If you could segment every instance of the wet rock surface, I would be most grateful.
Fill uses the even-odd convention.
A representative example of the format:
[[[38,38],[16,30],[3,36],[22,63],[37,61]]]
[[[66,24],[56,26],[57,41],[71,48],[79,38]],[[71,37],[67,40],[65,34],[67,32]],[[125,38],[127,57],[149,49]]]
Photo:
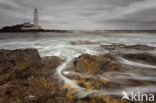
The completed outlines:
[[[109,71],[117,70],[120,69],[120,66],[116,61],[115,55],[114,57],[112,54],[108,53],[108,54],[96,56],[94,55],[84,54],[77,58],[76,58],[74,62],[75,68],[76,71],[79,72],[86,74],[98,74],[103,73]]]
[[[118,90],[123,90],[126,88],[148,86],[146,87],[156,85],[155,80],[150,78],[155,76],[154,70],[149,72],[149,68],[145,69],[142,67],[134,67],[130,65],[120,63],[116,54],[110,53],[98,55],[83,54],[76,58],[70,62],[69,70],[66,66],[62,72],[62,74],[68,78],[76,83],[80,88],[79,90],[74,88],[70,88],[69,86],[64,86],[64,81],[57,80],[56,73],[56,68],[64,62],[61,58],[54,56],[45,57],[41,58],[37,50],[35,49],[31,49],[5,50],[1,49],[0,52],[0,103],[121,103],[121,98],[122,94],[118,95],[115,95]],[[139,54],[132,54],[128,53],[130,54],[125,54],[119,55],[129,60],[145,62],[151,64],[155,64],[156,58],[154,55],[149,54],[145,53]],[[129,103],[129,101],[124,100],[122,103]],[[131,74],[135,71],[136,76]],[[69,73],[63,74],[66,70]],[[140,78],[137,77],[140,76]]]
[[[51,56],[51,57],[40,58],[38,51],[35,49],[21,49],[19,50],[0,50],[0,99],[0,103],[62,103],[63,100],[65,103],[69,103],[72,101],[67,97],[66,96],[66,92],[67,90],[60,86],[58,82],[51,79],[51,75],[55,68],[63,62],[60,58]]]
[[[24,50],[12,50],[14,51],[8,50],[0,50],[0,75],[1,73],[0,83],[1,85],[5,83],[14,79],[21,78],[25,78],[32,75],[33,68],[37,69],[40,66],[41,62],[40,64],[41,59],[38,52],[34,49],[28,49]]]
[[[154,76],[155,71],[153,70],[153,74],[149,74],[152,70],[149,69],[151,68],[138,67],[125,64],[121,64],[118,60],[116,55],[111,53],[107,53],[107,54],[96,56],[98,55],[94,55],[84,54],[75,59],[74,63],[75,69],[75,71],[67,76],[69,78],[75,81],[80,87],[85,88],[83,92],[91,91],[93,92],[83,97],[77,95],[83,93],[79,91],[75,93],[70,94],[75,97],[70,97],[73,98],[78,98],[76,96],[80,97],[82,98],[77,102],[84,103],[120,103],[121,101],[121,97],[119,96],[112,96],[117,94],[115,93],[121,93],[120,95],[122,95],[122,89],[123,90],[127,88],[132,88],[132,90],[135,90],[135,88],[145,87],[145,89],[147,85],[147,88],[156,84],[155,80],[153,81],[151,77],[155,77]],[[153,63],[154,59],[154,57],[149,54],[143,55],[145,54],[137,54],[144,58],[140,58],[140,60],[145,60],[146,62]],[[133,58],[136,56],[129,56],[132,58],[137,61],[139,57]],[[121,102],[125,103],[129,103],[129,102],[125,100]],[[125,56],[131,54],[122,54]],[[137,102],[135,103],[139,103],[141,102]],[[116,91],[121,91],[119,92]]]

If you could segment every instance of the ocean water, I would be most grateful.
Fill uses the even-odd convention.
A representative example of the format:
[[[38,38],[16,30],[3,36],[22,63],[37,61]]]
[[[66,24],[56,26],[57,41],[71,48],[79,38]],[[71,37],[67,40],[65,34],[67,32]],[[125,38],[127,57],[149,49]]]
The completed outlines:
[[[70,61],[79,56],[82,54],[86,53],[94,55],[104,54],[109,52],[108,50],[101,48],[101,45],[110,45],[113,43],[119,44],[134,45],[136,44],[147,45],[151,46],[156,47],[156,33],[123,33],[118,33],[96,32],[85,32],[63,33],[49,33],[51,32],[46,33],[41,32],[39,33],[0,33],[0,48],[3,49],[10,49],[15,50],[13,49],[35,48],[37,49],[42,57],[47,56],[58,56],[63,59],[65,59],[65,62],[56,69],[56,72],[62,80],[64,80],[65,84],[69,86],[78,90],[79,90],[78,94],[76,95],[80,96],[80,98],[89,94],[93,94],[93,96],[102,95],[106,95],[106,92],[101,89],[89,90],[89,91],[84,88],[83,88],[78,85],[73,81],[65,76],[73,72],[67,71],[62,74],[63,69],[68,65]],[[120,81],[119,84],[123,84],[124,86],[124,81],[129,79],[136,80],[140,80],[151,81],[156,82],[156,65],[145,64],[137,63],[136,62],[127,60],[119,57],[119,62],[125,64],[138,67],[146,67],[148,68],[147,72],[149,72],[149,76],[141,73],[142,69],[128,71],[116,72],[117,71],[103,73],[103,75],[98,75],[98,78],[97,76],[81,74],[79,73],[75,73],[75,75],[81,75],[90,77],[95,79],[99,78],[112,82]],[[128,93],[133,90],[139,90],[142,92],[149,92],[156,93],[156,85],[148,85],[150,86],[128,87],[123,90],[121,89],[109,89],[108,93],[111,95],[122,95],[122,92],[125,91]],[[127,51],[119,50],[121,52],[129,53],[133,52],[134,53],[147,52],[151,53],[155,55],[156,54],[156,50],[144,51],[131,50]]]
[[[108,33],[102,32],[104,33],[99,32],[89,33],[82,32],[70,33],[45,33],[39,32],[41,33],[0,33],[0,48],[3,49],[11,49],[30,48],[37,48],[41,56],[49,56],[54,55],[62,57],[64,57],[64,55],[71,54],[71,56],[76,56],[82,54],[82,53],[97,54],[102,53],[107,51],[101,49],[100,46],[101,45],[109,45],[113,43],[123,44],[130,45],[139,44],[152,46],[156,47],[156,33]],[[82,45],[72,45],[72,42],[88,42],[86,41],[92,42],[91,44],[87,43]],[[67,54],[64,54],[66,53],[67,51]]]

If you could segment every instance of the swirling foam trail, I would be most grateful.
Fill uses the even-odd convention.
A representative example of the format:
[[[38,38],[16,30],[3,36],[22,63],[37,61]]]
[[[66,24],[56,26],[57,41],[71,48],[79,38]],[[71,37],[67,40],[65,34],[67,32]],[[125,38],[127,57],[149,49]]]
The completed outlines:
[[[110,95],[123,96],[122,91],[123,93],[123,91],[127,93],[127,95],[131,95],[132,91],[134,93],[139,93],[137,92],[144,93],[156,93],[156,86],[152,85],[154,86],[146,86],[134,87],[130,87],[123,89],[114,89],[104,88],[107,89],[107,93],[105,90],[93,90],[90,92],[91,96],[91,97],[100,96],[104,96],[109,94]]]
[[[119,59],[119,63],[120,61],[121,63],[130,65],[135,66],[142,67],[151,68],[155,68],[156,70],[156,66],[145,64],[135,62],[128,60],[125,59],[120,57]]]
[[[55,53],[53,54],[58,54],[55,56],[58,56],[66,60],[65,61],[65,62],[56,69],[56,73],[58,74],[60,78],[64,80],[65,84],[70,86],[71,87],[76,89],[80,89],[80,88],[75,82],[70,79],[69,79],[62,74],[63,69],[66,67],[67,67],[68,64],[76,57],[77,57],[83,53],[87,53],[92,54],[94,51],[86,49],[86,48],[79,47],[75,47],[68,45],[63,45],[55,47]],[[59,55],[58,53],[59,50]]]
[[[78,89],[80,88],[76,83],[71,80],[67,78],[63,75],[62,76],[62,71],[67,65],[71,60],[69,59],[67,60],[63,63],[63,64],[59,66],[56,70],[58,74],[61,78],[62,79],[64,80],[65,84],[66,84],[73,88]]]

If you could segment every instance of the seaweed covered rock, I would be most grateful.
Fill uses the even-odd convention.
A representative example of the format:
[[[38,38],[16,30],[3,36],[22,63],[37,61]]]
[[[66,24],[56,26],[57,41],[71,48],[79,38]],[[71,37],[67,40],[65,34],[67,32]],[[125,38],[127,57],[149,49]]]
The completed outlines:
[[[55,68],[62,63],[62,59],[58,57],[51,56],[51,57],[40,58],[38,51],[35,49],[20,49],[16,50],[0,50],[0,99],[0,103],[64,103],[71,103],[71,101],[66,95],[67,90],[60,85],[60,83],[58,83],[51,78],[52,72],[54,72]]]
[[[79,72],[86,74],[100,74],[105,72],[108,71],[118,70],[120,68],[120,64],[118,63],[117,62],[116,57],[109,53],[108,54],[96,56],[94,55],[84,54],[77,58],[76,58],[74,62],[75,68],[76,71]]]
[[[57,67],[58,66],[62,64],[63,62],[64,61],[60,58],[55,56],[46,56],[48,57],[44,57],[41,59],[42,65],[42,69],[38,70],[38,73],[36,74],[43,74],[45,76],[54,76],[55,70]]]
[[[60,58],[55,56],[46,56],[48,57],[43,57],[42,60],[41,60],[43,65],[47,67],[45,68],[54,69],[55,68],[63,62],[64,61]]]
[[[50,103],[56,102],[54,103],[62,103],[62,101],[69,101],[66,103],[70,103],[71,100],[67,97],[66,96],[66,89],[61,89],[61,87],[56,83],[49,78],[39,77],[35,77],[31,76],[33,77],[29,77],[26,79],[20,79],[11,81],[3,85],[0,89],[1,91],[0,96],[3,100],[3,102],[1,103]]]
[[[33,49],[28,49],[24,50],[20,49],[22,50],[0,50],[0,84],[2,84],[13,79],[18,78],[24,78],[31,75],[32,73],[33,68],[35,69],[39,68],[41,59],[37,50]]]

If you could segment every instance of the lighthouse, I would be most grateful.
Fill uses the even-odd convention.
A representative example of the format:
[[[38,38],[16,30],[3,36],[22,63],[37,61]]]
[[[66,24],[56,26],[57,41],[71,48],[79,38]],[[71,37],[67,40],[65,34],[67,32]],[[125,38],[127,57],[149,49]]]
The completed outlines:
[[[39,26],[38,13],[37,7],[36,9],[35,7],[34,14],[34,21],[33,22],[34,26]]]
[[[34,11],[34,15],[33,24],[29,23],[30,22],[25,22],[23,25],[22,30],[38,30],[42,29],[39,25],[38,12],[37,8],[35,8]]]

